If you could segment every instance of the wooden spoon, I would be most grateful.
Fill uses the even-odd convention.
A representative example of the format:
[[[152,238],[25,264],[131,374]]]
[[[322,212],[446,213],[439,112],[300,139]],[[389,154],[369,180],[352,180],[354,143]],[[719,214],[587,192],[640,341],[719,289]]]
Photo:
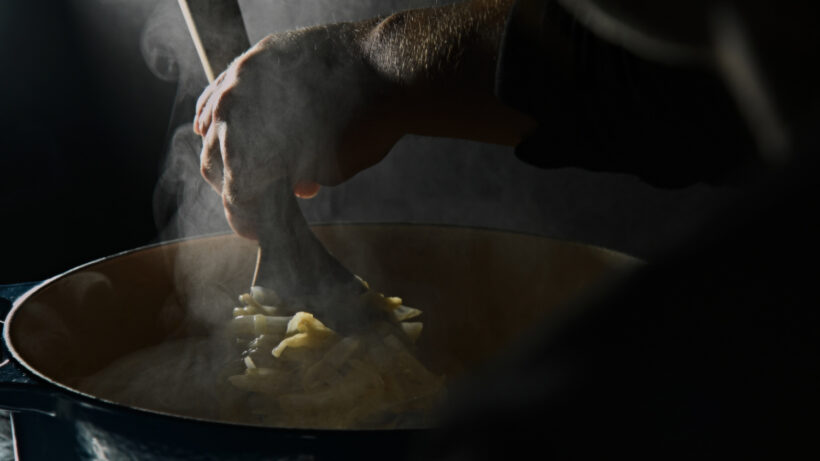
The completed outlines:
[[[298,205],[288,178],[275,181],[266,189],[264,205],[258,210],[260,220],[258,257],[252,285],[271,290],[285,303],[305,303],[308,299],[310,304],[304,306],[331,328],[338,331],[356,330],[378,315],[370,312],[365,308],[344,308],[348,306],[363,306],[358,297],[366,290],[362,282],[334,257],[313,234]],[[237,0],[178,0],[207,77],[210,83],[239,55],[251,47]]]

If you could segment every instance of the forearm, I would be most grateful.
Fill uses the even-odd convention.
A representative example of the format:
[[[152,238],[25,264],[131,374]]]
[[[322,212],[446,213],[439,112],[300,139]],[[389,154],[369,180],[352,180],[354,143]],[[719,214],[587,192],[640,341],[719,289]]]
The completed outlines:
[[[508,13],[515,0],[474,0],[447,6],[405,11],[390,16],[373,24],[360,39],[365,60],[383,77],[396,87],[402,109],[401,122],[409,133],[437,136],[457,137],[504,144],[515,145],[535,124],[526,116],[501,104],[494,95],[494,83],[499,45]]]

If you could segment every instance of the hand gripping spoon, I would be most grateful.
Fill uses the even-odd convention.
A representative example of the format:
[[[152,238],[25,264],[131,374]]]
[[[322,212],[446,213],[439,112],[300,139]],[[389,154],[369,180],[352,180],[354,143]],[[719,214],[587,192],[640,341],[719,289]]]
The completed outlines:
[[[259,248],[255,273],[252,284],[272,291],[287,305],[308,310],[329,327],[337,331],[346,332],[360,329],[371,321],[381,317],[377,311],[365,308],[359,297],[366,289],[363,283],[333,256],[327,250],[311,231],[296,201],[291,182],[287,178],[274,181],[267,189],[264,202],[258,211],[259,225],[258,231]],[[235,57],[251,47],[237,0],[178,0],[209,82],[213,82],[217,75],[228,67]]]

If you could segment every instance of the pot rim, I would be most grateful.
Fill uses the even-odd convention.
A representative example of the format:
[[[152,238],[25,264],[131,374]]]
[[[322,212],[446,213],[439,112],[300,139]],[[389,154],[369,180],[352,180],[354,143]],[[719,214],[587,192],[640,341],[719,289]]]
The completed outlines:
[[[92,260],[63,272],[34,285],[14,300],[11,308],[3,321],[3,341],[10,356],[0,363],[1,367],[12,361],[20,366],[28,377],[41,386],[46,386],[48,391],[59,393],[59,398],[68,399],[85,407],[108,412],[125,412],[145,416],[169,418],[175,421],[181,420],[199,424],[206,424],[236,428],[248,428],[288,432],[296,436],[311,437],[326,434],[406,433],[427,432],[436,428],[366,429],[317,429],[268,426],[206,419],[126,405],[89,394],[51,379],[29,364],[20,354],[11,340],[10,329],[15,316],[28,299],[55,282],[72,274],[85,270],[98,264],[139,252],[190,241],[218,238],[235,235],[230,231],[183,237],[157,242],[126,250]],[[570,245],[598,250],[640,264],[644,262],[640,259],[625,253],[590,244],[555,238],[530,232],[486,227],[422,222],[323,222],[311,223],[310,227],[354,226],[359,227],[429,227],[478,231],[509,234],[550,240]]]

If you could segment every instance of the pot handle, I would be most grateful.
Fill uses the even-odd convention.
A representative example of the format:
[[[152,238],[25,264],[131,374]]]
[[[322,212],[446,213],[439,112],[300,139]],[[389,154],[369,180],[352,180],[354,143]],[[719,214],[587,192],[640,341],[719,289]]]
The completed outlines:
[[[0,408],[5,410],[34,412],[51,416],[55,416],[59,397],[54,391],[30,377],[18,363],[12,358],[3,335],[1,340],[2,346],[2,357],[0,357]],[[4,323],[15,299],[37,284],[35,283],[23,283],[12,285],[0,285],[0,314],[2,318],[0,322]]]

